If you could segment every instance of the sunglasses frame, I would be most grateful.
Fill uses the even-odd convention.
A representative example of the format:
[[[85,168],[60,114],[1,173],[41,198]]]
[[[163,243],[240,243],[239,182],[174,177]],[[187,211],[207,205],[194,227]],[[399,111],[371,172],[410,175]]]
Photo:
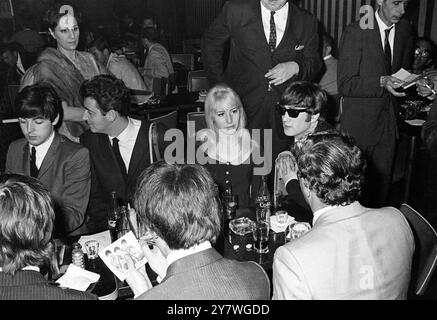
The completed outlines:
[[[298,117],[300,113],[304,112],[309,113],[308,110],[309,109],[288,109],[278,103],[277,105],[276,103],[277,110],[281,116],[284,116],[286,112],[287,114],[290,118],[296,118]]]

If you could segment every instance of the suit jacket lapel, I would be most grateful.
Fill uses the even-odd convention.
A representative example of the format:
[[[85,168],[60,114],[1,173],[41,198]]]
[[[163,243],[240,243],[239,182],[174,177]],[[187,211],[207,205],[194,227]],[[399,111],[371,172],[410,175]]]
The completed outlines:
[[[404,40],[406,36],[403,31],[399,23],[395,25],[395,32],[394,45],[393,56],[392,69],[395,71],[400,69],[402,65],[402,55],[404,48]]]
[[[57,154],[57,150],[61,141],[61,139],[59,135],[55,133],[55,135],[53,141],[48,150],[42,162],[41,166],[39,170],[38,178],[40,178],[44,176],[44,175],[52,165]]]
[[[30,176],[30,150],[27,140],[24,140],[23,150],[22,159],[22,171],[24,175],[29,176]]]
[[[149,143],[148,138],[148,126],[144,120],[141,124],[131,157],[128,170],[128,176],[134,176],[139,175],[138,168],[143,168],[142,164],[145,162],[149,162],[150,164],[148,153],[149,148],[147,147]]]
[[[385,62],[384,50],[383,45],[381,39],[380,31],[378,23],[375,20],[374,26],[375,24],[375,28],[371,29],[368,30],[371,34],[371,38],[369,42],[371,45],[373,42],[376,46],[375,50],[376,49],[380,56],[381,61]],[[385,75],[388,75],[388,71],[385,66],[385,63],[383,63],[384,67]]]

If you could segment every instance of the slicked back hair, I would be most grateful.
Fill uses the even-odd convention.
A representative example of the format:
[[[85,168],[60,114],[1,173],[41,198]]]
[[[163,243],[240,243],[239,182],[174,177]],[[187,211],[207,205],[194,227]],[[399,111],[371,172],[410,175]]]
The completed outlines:
[[[48,262],[53,248],[50,241],[51,239],[55,215],[53,207],[52,199],[49,192],[37,179],[17,174],[4,174],[0,176],[0,265],[5,273],[12,274],[26,266],[42,266]]]
[[[186,249],[208,240],[214,244],[219,234],[221,226],[221,207],[217,187],[210,173],[204,167],[195,164],[189,165],[168,164],[162,161],[151,165],[141,175],[134,198],[134,205],[141,221],[149,230],[153,231],[165,241],[171,250]]]
[[[324,203],[328,205],[346,205],[358,200],[361,195],[361,189],[364,179],[364,175],[366,164],[361,150],[353,143],[352,139],[338,133],[328,132],[323,132],[310,135],[303,142],[295,144],[292,151],[297,161],[298,169],[298,178],[304,180],[304,184],[311,190],[315,192],[318,198]]]

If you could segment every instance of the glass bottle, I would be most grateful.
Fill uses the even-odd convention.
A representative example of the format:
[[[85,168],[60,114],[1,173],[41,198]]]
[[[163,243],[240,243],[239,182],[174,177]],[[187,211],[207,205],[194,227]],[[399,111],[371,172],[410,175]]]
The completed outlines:
[[[117,237],[118,239],[130,231],[130,226],[128,218],[128,210],[127,206],[120,206],[119,209],[119,214],[117,228]]]
[[[110,206],[108,214],[108,228],[110,232],[111,238],[111,242],[117,241],[118,237],[118,232],[119,210],[119,204],[116,191],[112,191],[111,194]]]
[[[267,176],[263,176],[262,179],[256,198],[256,216],[257,222],[262,221],[266,221],[270,226],[271,204],[271,199],[267,184]]]
[[[78,243],[73,243],[72,248],[72,263],[77,266],[81,268],[85,269],[85,260],[84,253],[80,244]]]

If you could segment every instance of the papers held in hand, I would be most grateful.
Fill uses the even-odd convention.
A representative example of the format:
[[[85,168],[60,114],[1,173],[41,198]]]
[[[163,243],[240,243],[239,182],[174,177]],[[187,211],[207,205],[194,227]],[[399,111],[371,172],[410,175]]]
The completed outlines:
[[[403,83],[400,88],[397,88],[396,91],[402,91],[416,84],[416,82],[423,78],[425,76],[411,73],[406,70],[402,68],[400,70],[393,74],[392,73],[392,77],[394,77],[402,81],[403,81]]]
[[[127,256],[131,258],[134,263],[136,269],[143,267],[147,261],[145,256],[140,245],[132,231],[130,231],[120,238],[108,246],[99,251],[99,255],[102,260],[115,275],[122,281],[126,279],[128,272],[128,267]]]

